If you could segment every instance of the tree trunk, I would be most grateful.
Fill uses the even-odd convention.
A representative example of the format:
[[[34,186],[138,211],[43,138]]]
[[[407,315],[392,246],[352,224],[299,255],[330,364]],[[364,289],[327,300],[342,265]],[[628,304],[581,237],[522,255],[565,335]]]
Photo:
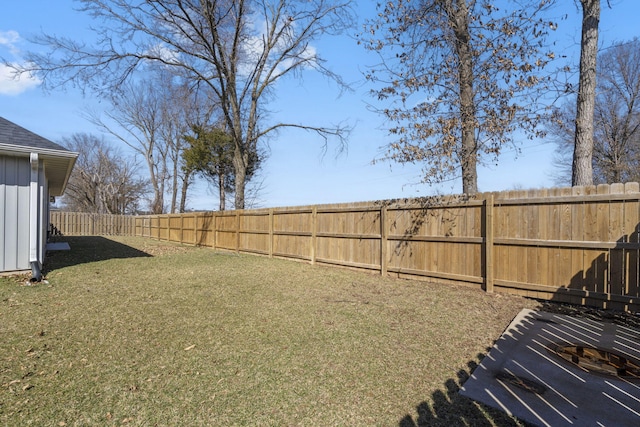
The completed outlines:
[[[185,175],[182,180],[181,193],[180,203],[179,210],[180,213],[184,213],[186,208],[187,193],[188,191],[189,184],[190,178],[190,174],[189,174],[185,172]]]
[[[477,148],[475,135],[476,123],[473,84],[473,57],[470,44],[469,23],[469,11],[465,0],[459,0],[455,6],[450,4],[448,10],[448,14],[455,36],[455,47],[459,61],[458,66],[461,128],[461,145],[459,155],[462,174],[462,189],[465,194],[477,194]]]
[[[575,141],[572,170],[572,186],[593,185],[593,167],[592,163],[593,149],[593,126],[595,102],[596,80],[596,62],[598,50],[598,31],[600,12],[600,0],[580,0],[583,12],[581,46],[579,88],[577,100],[577,109],[575,127]]]
[[[173,159],[172,189],[171,206],[171,213],[176,213],[177,205],[178,183],[178,175],[179,171],[178,164],[178,159]]]
[[[245,205],[245,190],[247,166],[247,155],[243,153],[237,148],[236,149],[234,155],[233,161],[235,177],[235,209],[244,209]]]
[[[147,162],[149,166],[150,177],[150,181],[153,189],[154,196],[150,207],[151,207],[152,214],[162,214],[164,202],[163,197],[163,191],[161,188],[160,183],[154,168],[152,155],[147,154]]]
[[[226,195],[225,190],[226,184],[225,175],[226,174],[222,173],[218,175],[219,191],[219,209],[220,211],[224,211],[226,207]]]

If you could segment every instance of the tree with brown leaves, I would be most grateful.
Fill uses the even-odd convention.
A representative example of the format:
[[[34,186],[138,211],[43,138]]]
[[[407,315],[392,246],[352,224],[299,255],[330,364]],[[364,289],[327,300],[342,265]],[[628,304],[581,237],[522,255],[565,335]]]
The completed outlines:
[[[369,23],[360,38],[365,47],[380,54],[381,62],[367,73],[367,77],[376,87],[371,91],[384,106],[376,107],[390,123],[389,133],[396,139],[389,144],[384,159],[402,163],[423,163],[424,182],[435,183],[461,175],[463,192],[470,194],[478,192],[477,165],[485,156],[496,159],[505,144],[513,144],[512,134],[519,130],[529,137],[539,136],[541,132],[538,126],[547,112],[538,100],[545,92],[546,78],[541,74],[554,55],[544,44],[548,32],[556,25],[539,17],[552,0],[540,0],[533,2],[505,2],[502,9],[489,0],[401,0],[386,3],[379,7],[378,17]]]

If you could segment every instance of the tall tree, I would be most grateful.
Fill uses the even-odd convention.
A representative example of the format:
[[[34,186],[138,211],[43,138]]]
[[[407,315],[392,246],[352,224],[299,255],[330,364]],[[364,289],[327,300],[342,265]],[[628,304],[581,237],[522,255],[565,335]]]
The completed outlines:
[[[200,85],[191,85],[182,78],[171,73],[162,67],[158,67],[156,73],[154,88],[162,93],[160,101],[160,115],[159,132],[161,144],[165,147],[169,190],[168,195],[170,199],[169,211],[173,214],[177,211],[184,212],[186,203],[188,189],[192,182],[192,169],[184,166],[183,151],[188,148],[184,136],[191,128],[204,126],[219,119],[219,106],[215,99],[207,88]]]
[[[477,162],[485,155],[497,157],[503,145],[511,142],[511,133],[520,128],[530,137],[540,135],[538,126],[545,113],[536,99],[543,92],[545,80],[539,73],[555,55],[544,49],[544,41],[548,31],[556,26],[540,18],[540,13],[550,5],[551,0],[541,0],[529,3],[509,2],[516,8],[500,9],[490,0],[400,0],[383,3],[375,20],[369,22],[360,38],[365,47],[380,54],[381,63],[370,70],[366,77],[378,87],[372,91],[379,101],[388,103],[379,110],[392,124],[389,130],[395,140],[389,144],[385,159],[399,162],[423,162],[424,182],[437,182],[461,174],[463,193],[477,193]]]
[[[80,153],[71,175],[63,199],[64,208],[72,211],[105,214],[132,214],[137,212],[141,201],[145,195],[148,183],[137,175],[138,168],[135,163],[110,146],[105,140],[90,134],[78,133],[62,139],[61,144],[70,150]]]
[[[274,94],[275,84],[285,76],[309,69],[318,70],[342,85],[340,77],[330,71],[312,45],[321,36],[339,33],[352,27],[351,0],[314,0],[304,1],[282,0],[81,0],[82,9],[96,19],[97,42],[91,45],[60,37],[44,35],[35,41],[50,47],[50,52],[43,54],[29,53],[27,65],[16,71],[32,73],[42,79],[45,88],[72,82],[102,93],[112,91],[143,65],[154,62],[173,68],[193,82],[201,82],[209,86],[219,99],[226,127],[234,140],[235,207],[244,208],[246,178],[251,155],[263,137],[283,127],[294,127],[318,133],[325,138],[333,136],[343,139],[349,130],[343,125],[335,125],[327,127],[285,122],[266,123],[264,106]]]
[[[640,40],[635,39],[629,42],[615,44],[599,53],[597,64],[597,80],[593,122],[593,147],[592,166],[594,183],[614,183],[640,180],[640,70],[637,65],[640,61]],[[572,160],[575,143],[576,98],[557,110],[548,130],[554,136],[557,144],[557,168],[560,173],[560,178],[566,178],[558,182],[564,185],[571,182]]]
[[[187,190],[192,180],[188,169],[182,168],[182,153],[185,148],[184,136],[192,125],[210,122],[218,105],[208,96],[207,91],[190,85],[181,77],[171,73],[163,67],[151,67],[147,78],[125,83],[116,91],[106,96],[112,108],[102,114],[93,113],[88,116],[91,121],[132,149],[145,160],[153,194],[150,204],[151,212],[156,213],[184,211]],[[179,207],[178,205],[178,192],[182,193]]]
[[[137,83],[129,82],[107,96],[113,108],[105,112],[107,119],[93,113],[89,118],[92,122],[128,146],[145,161],[153,194],[149,206],[151,213],[158,214],[165,213],[165,192],[169,178],[169,147],[163,139],[161,133],[163,116],[164,96],[163,89],[158,87],[153,80],[148,80]]]
[[[596,96],[594,115],[594,162],[594,178],[599,182],[611,183],[633,181],[640,179],[640,68],[640,40],[635,39],[627,43],[619,43],[606,50],[598,56]]]
[[[579,84],[575,124],[575,145],[573,157],[572,178],[572,186],[593,185],[593,178],[592,160],[593,152],[593,123],[595,103],[596,81],[596,68],[598,49],[598,31],[600,15],[600,0],[580,0],[582,11],[582,22]]]

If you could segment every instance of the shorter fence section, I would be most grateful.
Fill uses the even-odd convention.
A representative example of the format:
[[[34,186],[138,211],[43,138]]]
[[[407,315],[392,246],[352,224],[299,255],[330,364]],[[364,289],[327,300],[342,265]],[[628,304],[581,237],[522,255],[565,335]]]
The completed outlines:
[[[75,236],[104,235],[112,235],[131,236],[135,235],[135,229],[136,217],[132,216],[95,214],[58,211],[50,211],[50,223],[54,231],[63,235]]]

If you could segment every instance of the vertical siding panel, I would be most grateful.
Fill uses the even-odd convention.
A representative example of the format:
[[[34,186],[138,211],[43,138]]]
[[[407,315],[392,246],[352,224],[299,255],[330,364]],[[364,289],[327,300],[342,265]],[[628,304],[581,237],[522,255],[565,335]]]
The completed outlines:
[[[2,201],[4,208],[2,215],[2,224],[0,225],[3,237],[2,246],[2,271],[24,270],[29,269],[29,223],[18,219],[29,217],[29,196],[30,166],[27,158],[3,157],[2,171],[0,175],[0,186],[2,186]]]
[[[6,180],[7,160],[5,156],[0,156],[0,227],[0,236],[7,236],[6,225],[6,220],[5,211],[7,203],[6,184]],[[0,244],[0,271],[7,271],[5,255],[6,251],[5,247],[6,241],[3,237],[3,241]]]
[[[10,157],[6,159],[5,180],[6,189],[5,196],[5,229],[4,250],[5,270],[9,271],[18,269],[19,262],[17,257],[20,248],[19,243],[19,239],[20,231],[17,226],[18,214],[20,201],[19,182],[19,166],[16,158]]]

